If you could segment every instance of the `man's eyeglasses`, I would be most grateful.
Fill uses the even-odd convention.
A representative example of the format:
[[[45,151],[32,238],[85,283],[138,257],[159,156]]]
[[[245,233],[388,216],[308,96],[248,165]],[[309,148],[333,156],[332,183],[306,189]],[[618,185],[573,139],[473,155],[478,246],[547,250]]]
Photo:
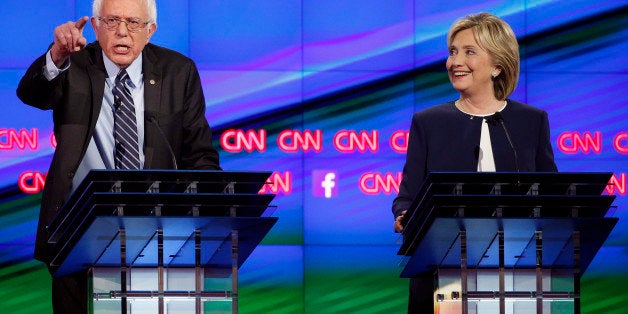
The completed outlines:
[[[120,23],[125,22],[126,26],[129,31],[134,32],[139,31],[143,27],[149,24],[151,22],[144,22],[137,18],[128,18],[124,19],[117,17],[98,17],[98,20],[103,22],[108,30],[114,30],[119,27]]]

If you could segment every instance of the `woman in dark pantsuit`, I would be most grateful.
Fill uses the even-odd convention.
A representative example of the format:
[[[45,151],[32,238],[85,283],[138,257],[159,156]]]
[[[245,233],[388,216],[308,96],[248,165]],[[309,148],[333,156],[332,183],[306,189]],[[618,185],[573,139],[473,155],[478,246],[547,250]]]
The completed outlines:
[[[447,37],[449,55],[446,66],[451,84],[459,93],[458,99],[431,107],[413,114],[407,152],[399,193],[393,202],[392,211],[395,217],[394,228],[396,232],[403,232],[402,221],[427,174],[434,171],[503,171],[542,172],[557,171],[550,141],[549,119],[545,111],[507,98],[516,87],[519,74],[519,47],[513,31],[505,21],[491,14],[482,13],[458,19],[452,26]],[[408,313],[431,313],[434,308],[434,277],[432,273],[425,273],[410,279]],[[494,115],[498,112],[509,135],[499,123],[495,123]],[[514,158],[513,146],[518,158]]]

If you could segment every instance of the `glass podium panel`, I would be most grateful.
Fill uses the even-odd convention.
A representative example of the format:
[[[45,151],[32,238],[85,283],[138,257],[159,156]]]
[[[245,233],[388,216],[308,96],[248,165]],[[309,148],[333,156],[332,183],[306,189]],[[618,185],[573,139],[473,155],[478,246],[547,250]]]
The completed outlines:
[[[505,292],[504,309],[504,314],[524,314],[537,312],[536,275],[536,269],[506,269],[504,273],[504,288]],[[499,277],[498,270],[492,269],[467,270],[467,281],[469,293],[468,302],[468,314],[474,314],[478,313],[485,314],[500,314],[499,283]],[[574,314],[573,275],[561,270],[553,271],[545,269],[542,273],[543,296],[542,301],[542,314]],[[436,309],[435,313],[444,314],[462,313],[461,282],[461,269],[438,269],[437,287],[435,291]]]
[[[159,276],[157,268],[137,268],[127,271],[127,289],[126,294],[127,314],[149,314],[160,313],[160,303],[163,304],[164,314],[190,313],[232,313],[232,281],[232,276],[204,277],[215,275],[215,272],[207,271],[201,271],[201,291],[199,296],[195,293],[196,287],[196,268],[172,268],[163,270],[164,286],[164,291],[160,293],[158,280]],[[113,268],[92,268],[92,314],[121,314],[121,306],[124,301],[121,286],[121,277],[119,269]]]

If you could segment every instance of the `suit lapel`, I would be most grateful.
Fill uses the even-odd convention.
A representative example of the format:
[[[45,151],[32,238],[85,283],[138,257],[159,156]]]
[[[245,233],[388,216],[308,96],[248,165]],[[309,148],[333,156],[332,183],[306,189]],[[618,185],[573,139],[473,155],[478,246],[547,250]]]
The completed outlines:
[[[90,78],[91,90],[93,96],[91,100],[92,104],[92,109],[89,124],[89,133],[83,144],[84,150],[85,151],[93,134],[102,106],[105,82],[106,72],[102,55],[102,50],[97,43],[89,52],[89,61],[92,66],[88,67],[88,74]]]
[[[154,142],[152,137],[155,136],[150,130],[154,130],[154,126],[148,127],[149,124],[158,123],[159,115],[157,114],[160,110],[161,103],[162,77],[162,72],[157,59],[152,50],[149,43],[144,49],[142,54],[143,58],[142,62],[144,86],[145,125],[144,123],[145,145],[144,151],[145,157],[144,168],[151,168],[154,148],[149,144]],[[146,119],[149,113],[153,118],[153,122],[148,122]]]
[[[144,86],[145,108],[146,111],[154,112],[158,112],[160,108],[162,77],[162,72],[157,59],[149,45],[147,45],[143,52],[143,70]]]

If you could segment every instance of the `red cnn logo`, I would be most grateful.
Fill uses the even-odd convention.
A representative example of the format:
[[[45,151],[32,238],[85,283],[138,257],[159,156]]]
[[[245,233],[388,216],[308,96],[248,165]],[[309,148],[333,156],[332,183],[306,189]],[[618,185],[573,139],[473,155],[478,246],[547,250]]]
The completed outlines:
[[[292,172],[287,171],[282,174],[275,172],[270,176],[266,184],[264,184],[258,193],[261,194],[267,194],[271,193],[273,194],[277,194],[281,192],[285,195],[292,193]]]
[[[408,144],[409,138],[409,131],[395,131],[390,138],[390,146],[392,150],[398,153],[406,153],[407,151]]]
[[[45,183],[46,174],[39,172],[28,171],[21,174],[18,179],[18,185],[21,191],[28,194],[36,194],[43,190]]]
[[[398,172],[394,174],[389,173],[383,174],[376,172],[374,173],[366,173],[361,176],[359,180],[359,186],[361,191],[365,194],[370,195],[374,195],[382,193],[388,194],[397,193],[399,192],[399,186],[401,182],[403,176],[402,172]]]
[[[363,130],[358,133],[352,130],[341,130],[335,134],[333,142],[335,147],[339,152],[346,153],[351,153],[357,151],[364,154],[368,149],[372,152],[377,152],[379,147],[378,141],[379,133],[377,130],[372,130],[370,134],[366,131]]]
[[[0,150],[12,150],[16,148],[20,150],[25,150],[28,146],[32,150],[38,149],[38,129],[31,129],[30,132],[26,129],[22,129],[18,131],[14,129],[8,129],[4,128],[0,130]]]
[[[238,153],[244,150],[250,153],[256,150],[259,152],[264,152],[267,146],[266,141],[267,133],[266,135],[266,130],[262,129],[258,131],[250,130],[247,131],[231,129],[222,133],[220,140],[221,147],[226,151],[232,153]]]
[[[616,134],[613,140],[613,144],[615,149],[618,153],[624,154],[628,154],[628,132],[619,132],[621,133]]]
[[[285,152],[297,152],[301,150],[305,152],[312,150],[317,153],[322,151],[322,130],[316,130],[312,131],[308,130],[301,132],[297,130],[285,130],[278,134],[277,143],[280,149]]]
[[[609,181],[608,185],[606,186],[605,190],[607,194],[612,195],[618,194],[623,196],[626,195],[626,175],[627,174],[623,173],[619,175],[619,179],[614,173],[613,175]]]
[[[590,153],[592,151],[598,154],[602,151],[602,137],[601,132],[597,131],[592,134],[591,132],[585,132],[581,135],[580,133],[576,132],[565,132],[558,136],[558,146],[561,151],[567,154],[575,154],[581,151],[586,154]]]

